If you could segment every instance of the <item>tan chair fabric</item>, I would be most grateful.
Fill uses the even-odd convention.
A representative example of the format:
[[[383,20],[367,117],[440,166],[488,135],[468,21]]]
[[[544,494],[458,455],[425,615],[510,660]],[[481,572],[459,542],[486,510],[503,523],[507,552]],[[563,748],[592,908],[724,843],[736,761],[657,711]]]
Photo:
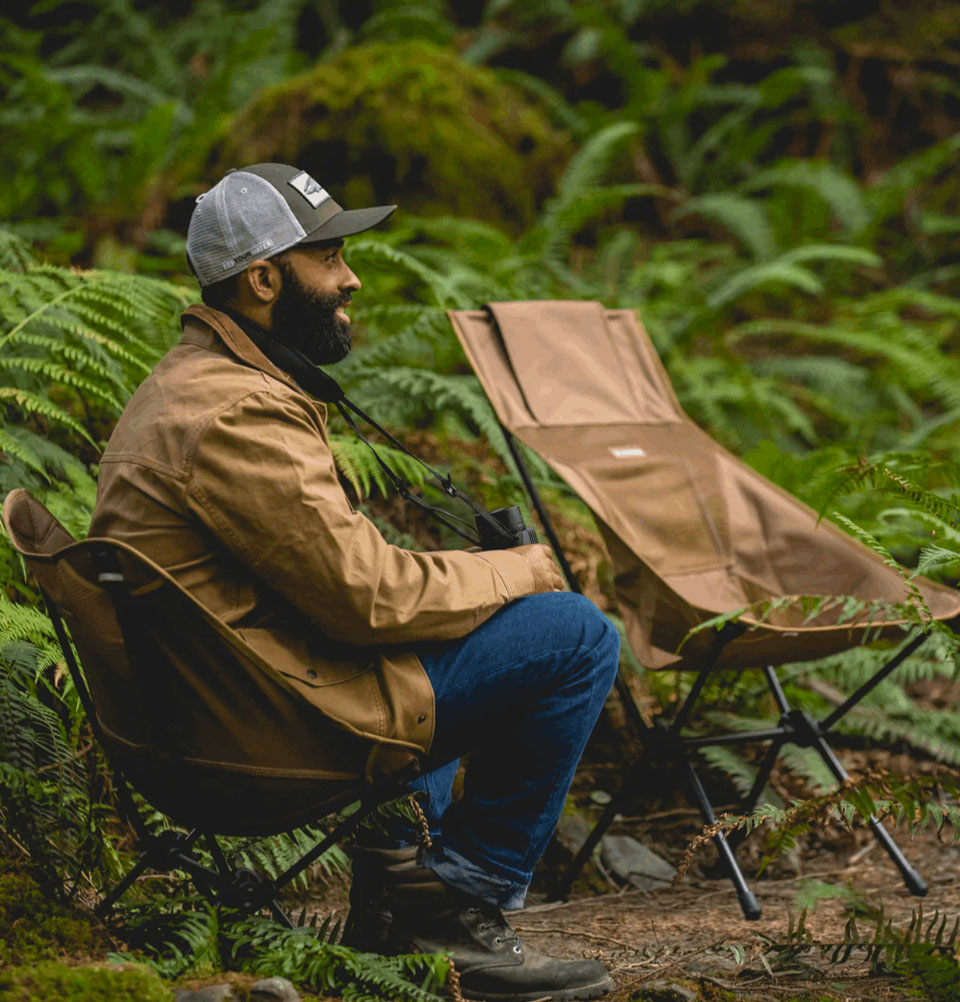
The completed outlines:
[[[2,515],[8,534],[46,595],[57,605],[78,650],[108,754],[150,802],[180,823],[225,834],[261,834],[283,831],[358,797],[374,745],[331,721],[290,687],[289,683],[164,571],[125,543],[93,539],[76,542],[36,499],[17,489],[6,498]],[[118,620],[111,597],[97,581],[93,552],[105,546],[116,555],[126,581],[135,583],[135,597]]]
[[[641,662],[650,668],[698,669],[713,638],[712,630],[696,634],[677,652],[689,630],[711,617],[782,596],[853,596],[878,605],[845,621],[839,608],[829,609],[810,622],[799,604],[770,614],[761,624],[747,613],[740,620],[752,628],[724,648],[717,668],[740,668],[813,659],[859,644],[865,632],[900,637],[899,618],[884,607],[907,601],[905,581],[869,549],[826,521],[818,522],[815,512],[723,450],[683,413],[652,344],[632,310],[607,310],[597,302],[490,303],[489,311],[449,311],[452,325],[502,424],[549,463],[593,510],[615,566],[615,583],[628,636]],[[915,581],[935,618],[948,620],[960,614],[960,593],[918,577]]]

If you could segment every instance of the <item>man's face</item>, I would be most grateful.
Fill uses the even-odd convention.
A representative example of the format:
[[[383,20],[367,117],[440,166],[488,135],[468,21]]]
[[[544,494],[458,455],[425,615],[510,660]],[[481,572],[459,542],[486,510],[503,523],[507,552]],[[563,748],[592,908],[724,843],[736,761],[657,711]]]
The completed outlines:
[[[342,243],[335,245],[294,248],[275,261],[282,274],[282,287],[273,307],[272,326],[284,342],[302,352],[315,364],[329,364],[339,361],[347,355],[352,345],[349,316],[345,313],[353,292],[362,285],[342,257]]]

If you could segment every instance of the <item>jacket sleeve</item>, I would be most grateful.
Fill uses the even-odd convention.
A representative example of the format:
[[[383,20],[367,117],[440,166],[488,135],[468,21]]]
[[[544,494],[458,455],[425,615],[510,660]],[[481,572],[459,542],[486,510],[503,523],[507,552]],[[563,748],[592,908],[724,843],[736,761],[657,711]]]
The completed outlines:
[[[413,552],[389,544],[366,517],[352,509],[341,486],[318,414],[295,395],[268,390],[254,392],[214,413],[198,434],[184,488],[186,506],[241,560],[313,620],[333,639],[359,645],[449,639],[466,635],[509,601],[536,590],[532,571],[522,555],[508,550],[471,553],[465,551]]]

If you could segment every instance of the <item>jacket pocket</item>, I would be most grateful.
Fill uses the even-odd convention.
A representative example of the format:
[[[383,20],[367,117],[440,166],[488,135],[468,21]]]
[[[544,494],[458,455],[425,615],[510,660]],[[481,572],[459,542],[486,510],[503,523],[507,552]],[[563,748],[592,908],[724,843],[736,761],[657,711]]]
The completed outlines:
[[[293,681],[312,689],[342,684],[372,671],[376,663],[376,657],[367,649],[345,650],[340,644],[334,652],[329,649],[332,645],[322,637],[272,629],[254,628],[241,628],[236,633],[276,671]]]

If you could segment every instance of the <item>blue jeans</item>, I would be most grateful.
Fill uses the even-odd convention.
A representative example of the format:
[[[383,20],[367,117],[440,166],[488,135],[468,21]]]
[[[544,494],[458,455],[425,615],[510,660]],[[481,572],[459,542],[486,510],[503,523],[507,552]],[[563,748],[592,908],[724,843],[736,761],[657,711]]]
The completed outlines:
[[[448,883],[509,909],[522,907],[534,867],[552,836],[577,764],[614,679],[618,664],[619,632],[590,600],[574,593],[558,592],[523,597],[508,605],[463,639],[422,646],[417,652],[434,688],[436,705],[434,741],[415,786],[429,794],[425,810],[434,840],[423,861]],[[462,799],[451,805],[451,787],[461,754],[470,751]]]

